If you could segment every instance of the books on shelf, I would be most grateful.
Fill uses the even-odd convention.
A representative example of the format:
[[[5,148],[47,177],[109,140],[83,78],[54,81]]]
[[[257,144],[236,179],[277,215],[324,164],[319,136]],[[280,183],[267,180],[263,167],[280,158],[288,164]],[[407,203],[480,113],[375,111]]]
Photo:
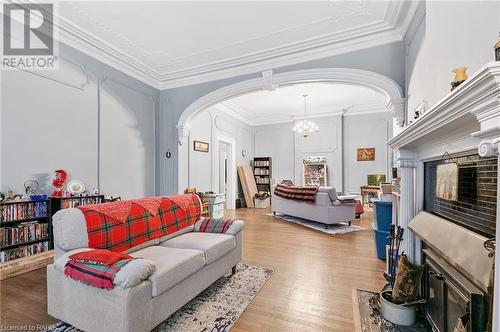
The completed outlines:
[[[4,227],[0,228],[0,247],[6,247],[18,244],[39,240],[47,239],[49,234],[48,233],[48,223],[40,223],[37,221],[32,221],[34,222],[22,223],[17,226],[13,227]]]
[[[47,201],[23,201],[10,204],[4,204],[0,205],[0,222],[5,222],[21,220],[35,218],[44,217],[48,217],[48,205]]]
[[[22,245],[14,248],[3,250],[5,251],[0,251],[0,263],[4,263],[15,259],[33,255],[39,253],[44,252],[49,250],[49,241],[44,241],[36,243],[27,245]]]
[[[269,167],[270,165],[270,161],[268,160],[254,160],[254,167]]]
[[[262,178],[258,177],[255,177],[256,184],[269,184],[270,182],[270,181],[269,177]]]
[[[60,208],[63,209],[68,208],[72,208],[85,205],[98,204],[103,203],[103,196],[90,196],[88,197],[70,197],[63,199],[61,199],[61,204]]]
[[[254,168],[254,174],[257,175],[269,175],[269,169],[267,168]]]

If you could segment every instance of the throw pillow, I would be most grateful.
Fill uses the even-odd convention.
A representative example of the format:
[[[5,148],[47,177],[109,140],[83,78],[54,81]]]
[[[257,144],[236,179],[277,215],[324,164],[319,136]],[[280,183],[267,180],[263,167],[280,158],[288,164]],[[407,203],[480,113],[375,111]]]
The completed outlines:
[[[133,257],[127,254],[119,252],[113,252],[109,250],[105,249],[92,249],[92,250],[80,252],[70,255],[69,258],[78,262],[85,263],[97,264],[102,265],[111,265],[121,260],[126,259],[132,259]]]

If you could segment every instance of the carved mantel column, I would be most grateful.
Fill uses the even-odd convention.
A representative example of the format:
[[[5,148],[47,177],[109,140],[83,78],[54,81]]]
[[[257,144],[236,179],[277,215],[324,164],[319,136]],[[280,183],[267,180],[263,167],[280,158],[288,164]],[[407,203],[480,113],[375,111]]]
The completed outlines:
[[[398,162],[400,170],[400,208],[398,221],[400,226],[405,229],[403,239],[402,247],[410,261],[414,262],[417,260],[415,247],[416,243],[416,239],[414,235],[408,227],[408,225],[414,217],[416,213],[416,189],[415,182],[416,170],[418,163],[417,161],[409,159],[403,159],[399,158]]]
[[[499,301],[500,297],[500,250],[499,246],[500,242],[500,187],[497,183],[497,202],[496,225],[496,240],[495,263],[495,282],[494,293],[493,324],[492,331],[500,331],[500,305]],[[482,141],[479,145],[478,152],[481,157],[491,157],[496,155],[498,157],[497,166],[498,178],[500,178],[500,137]]]

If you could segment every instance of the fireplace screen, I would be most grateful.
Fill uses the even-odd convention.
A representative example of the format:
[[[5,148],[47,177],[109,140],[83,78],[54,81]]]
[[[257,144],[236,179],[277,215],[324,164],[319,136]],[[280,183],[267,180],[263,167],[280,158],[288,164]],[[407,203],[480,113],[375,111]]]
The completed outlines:
[[[441,160],[425,162],[425,192],[424,209],[483,235],[493,237],[495,233],[497,189],[497,157],[481,158],[478,154],[456,157],[449,156]]]

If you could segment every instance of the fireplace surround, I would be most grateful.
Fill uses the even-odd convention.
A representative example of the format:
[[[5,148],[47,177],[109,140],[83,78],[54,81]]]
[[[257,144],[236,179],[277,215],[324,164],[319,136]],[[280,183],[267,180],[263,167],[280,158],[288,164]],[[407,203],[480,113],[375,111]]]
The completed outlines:
[[[496,189],[495,206],[491,210],[493,218],[489,217],[486,229],[478,230],[456,221],[450,222],[450,215],[436,215],[437,211],[425,212],[425,163],[440,161],[445,153],[455,156],[476,154],[483,158],[496,160],[496,178],[498,178],[498,155],[500,151],[500,62],[494,62],[486,65],[429,109],[425,114],[408,126],[387,143],[393,149],[399,176],[399,200],[396,220],[398,224],[406,229],[402,248],[412,262],[427,265],[426,282],[438,280],[445,282],[446,289],[455,290],[460,289],[455,279],[463,278],[471,287],[462,287],[460,295],[454,294],[452,303],[459,302],[455,313],[445,312],[443,318],[452,320],[445,324],[436,318],[438,329],[448,331],[457,314],[467,306],[476,303],[479,295],[483,306],[479,309],[484,316],[487,309],[487,291],[493,258],[489,258],[482,242],[493,235],[500,239],[500,227],[496,227],[499,217],[498,185]],[[495,290],[492,314],[492,331],[500,331],[500,271],[496,270],[494,276]],[[494,260],[496,266],[500,266],[500,254],[496,253]],[[480,272],[476,273],[477,268],[470,264],[482,262]],[[486,317],[482,317],[479,324],[484,324]],[[444,274],[440,263],[447,267]],[[456,242],[460,234],[465,237]],[[479,310],[475,307],[468,310]]]

